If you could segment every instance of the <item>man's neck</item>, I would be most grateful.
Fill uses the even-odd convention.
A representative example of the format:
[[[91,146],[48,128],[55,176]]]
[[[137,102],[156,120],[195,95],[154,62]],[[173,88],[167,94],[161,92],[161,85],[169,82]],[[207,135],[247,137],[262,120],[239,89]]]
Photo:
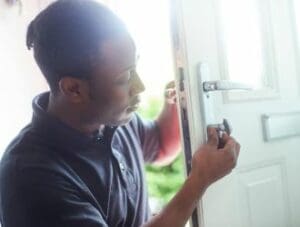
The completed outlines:
[[[92,135],[96,130],[102,131],[104,129],[104,125],[94,124],[88,124],[84,122],[83,122],[80,111],[75,107],[67,103],[62,101],[59,97],[55,97],[54,95],[50,93],[48,107],[47,106],[47,111],[49,114],[54,116],[64,123],[70,127],[75,129],[83,133],[88,135]]]

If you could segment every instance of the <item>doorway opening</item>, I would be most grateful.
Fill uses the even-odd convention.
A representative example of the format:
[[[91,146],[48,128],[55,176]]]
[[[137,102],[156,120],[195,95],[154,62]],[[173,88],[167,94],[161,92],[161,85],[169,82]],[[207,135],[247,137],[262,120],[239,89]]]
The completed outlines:
[[[123,19],[135,41],[139,56],[137,70],[146,88],[142,95],[142,101],[141,106],[138,112],[141,116],[147,119],[154,119],[159,113],[163,105],[164,98],[163,94],[166,84],[175,78],[171,37],[170,18],[170,6],[171,2],[167,0],[141,1],[142,0],[112,1],[101,1],[110,7]],[[172,198],[182,185],[184,180],[184,174],[183,155],[181,154],[176,160],[167,166],[161,167],[150,165],[146,165],[146,175],[150,200],[150,205],[152,212],[156,213]]]

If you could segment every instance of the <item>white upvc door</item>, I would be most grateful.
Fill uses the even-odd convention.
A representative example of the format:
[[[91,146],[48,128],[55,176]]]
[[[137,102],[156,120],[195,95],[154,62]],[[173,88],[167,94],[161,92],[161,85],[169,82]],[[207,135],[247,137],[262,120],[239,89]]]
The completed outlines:
[[[232,135],[239,141],[242,147],[238,164],[232,173],[210,187],[199,204],[198,210],[199,216],[199,226],[216,227],[300,227],[300,221],[300,85],[299,62],[296,15],[294,9],[294,2],[290,0],[182,0],[173,2],[173,22],[174,45],[178,74],[177,82],[180,98],[183,139],[185,143],[186,160],[189,165],[190,159],[187,149],[193,151],[205,140],[205,129],[207,124],[220,123],[225,119],[229,121],[233,129]],[[217,91],[207,92],[203,91],[203,81],[236,81],[252,87],[252,91]],[[188,119],[188,131],[185,124]],[[190,149],[187,141],[191,143]]]

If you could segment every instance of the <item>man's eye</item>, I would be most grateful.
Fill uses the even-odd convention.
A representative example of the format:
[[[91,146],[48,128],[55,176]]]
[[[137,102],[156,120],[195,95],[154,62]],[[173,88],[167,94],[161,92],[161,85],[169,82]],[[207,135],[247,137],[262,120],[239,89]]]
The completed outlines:
[[[135,76],[136,74],[136,70],[130,70],[130,74],[131,78]]]
[[[121,85],[125,85],[129,84],[132,80],[133,79],[136,77],[137,73],[135,69],[131,69],[129,70],[128,70],[122,73],[117,80],[116,83]]]
[[[124,84],[129,82],[132,76],[132,75],[130,71],[128,71],[122,75],[116,82],[119,84]]]

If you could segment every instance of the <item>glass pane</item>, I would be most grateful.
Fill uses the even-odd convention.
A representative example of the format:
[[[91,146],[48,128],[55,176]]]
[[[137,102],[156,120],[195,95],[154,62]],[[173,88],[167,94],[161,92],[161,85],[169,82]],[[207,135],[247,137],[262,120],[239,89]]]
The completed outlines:
[[[250,84],[256,88],[262,88],[263,64],[262,41],[262,37],[261,33],[258,7],[256,1],[250,0],[220,0],[221,16],[220,20],[224,35],[225,53],[230,80],[237,81],[244,83]]]

